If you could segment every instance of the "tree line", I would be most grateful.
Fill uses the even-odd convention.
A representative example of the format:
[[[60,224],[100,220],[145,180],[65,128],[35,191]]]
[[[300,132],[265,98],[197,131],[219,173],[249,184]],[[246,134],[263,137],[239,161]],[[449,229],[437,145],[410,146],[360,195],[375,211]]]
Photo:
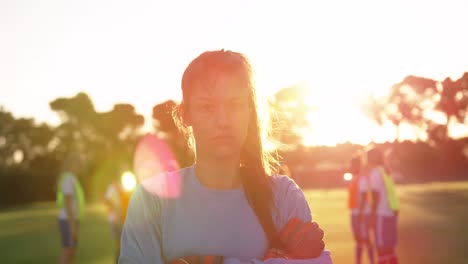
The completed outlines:
[[[108,182],[118,174],[122,166],[131,169],[134,149],[140,138],[146,133],[142,129],[145,122],[143,115],[137,113],[134,106],[124,103],[115,104],[111,111],[97,112],[89,95],[81,92],[72,97],[55,99],[48,104],[61,120],[59,126],[51,126],[45,123],[39,124],[32,118],[18,118],[6,109],[0,107],[0,207],[37,201],[53,200],[62,160],[70,150],[77,150],[81,157],[80,178],[88,197],[94,201],[100,196]],[[381,145],[397,149],[400,157],[402,170],[413,179],[466,178],[468,169],[466,154],[468,143],[466,138],[452,139],[449,132],[451,125],[458,123],[466,126],[468,103],[468,72],[457,80],[446,79],[441,82],[419,76],[408,76],[388,89],[390,93],[383,97],[369,96],[362,106],[362,112],[379,125],[390,122],[395,126],[396,141]],[[349,143],[331,147],[307,147],[302,144],[302,130],[314,125],[307,122],[307,113],[315,111],[316,107],[305,102],[306,89],[300,85],[293,85],[277,92],[267,101],[270,114],[269,122],[273,128],[269,136],[276,144],[276,152],[292,167],[294,174],[298,175],[298,182],[310,187],[326,185],[337,186],[341,184],[339,176],[345,170],[348,159],[363,147]],[[172,117],[172,110],[178,105],[173,99],[154,104],[152,118],[152,132],[167,141],[182,167],[193,163],[193,155],[187,145],[183,134],[178,129]],[[416,142],[401,142],[399,130],[403,123],[412,126],[422,133]],[[429,113],[438,113],[445,117],[442,123]],[[327,170],[323,162],[338,165]]]

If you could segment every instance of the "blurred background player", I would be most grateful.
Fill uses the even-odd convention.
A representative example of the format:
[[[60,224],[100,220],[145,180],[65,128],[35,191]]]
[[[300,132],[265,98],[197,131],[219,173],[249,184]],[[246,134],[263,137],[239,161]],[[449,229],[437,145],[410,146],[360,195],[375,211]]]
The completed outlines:
[[[368,180],[364,172],[362,164],[361,156],[356,156],[350,161],[349,172],[352,176],[352,177],[348,187],[348,206],[351,212],[351,225],[354,239],[356,244],[355,259],[355,263],[359,264],[362,263],[362,252],[365,246],[366,247],[369,260],[369,263],[374,264],[374,259],[373,246],[369,238],[370,228],[369,222],[370,214],[370,209],[369,200],[370,192]]]
[[[395,185],[389,169],[385,164],[383,152],[377,148],[373,148],[367,152],[367,158],[370,170],[369,181],[372,190],[371,225],[374,227],[375,241],[378,253],[378,263],[383,264],[387,263],[392,264],[398,264],[398,259],[395,250],[397,242],[397,220],[399,208],[399,200],[395,189]]]
[[[62,250],[59,262],[63,264],[72,263],[75,257],[78,240],[79,230],[79,222],[83,219],[85,206],[85,199],[83,190],[76,176],[79,168],[79,156],[75,153],[70,153],[65,159],[62,166],[62,172],[59,178],[57,189],[57,205],[59,209],[58,224],[61,237]]]
[[[118,258],[120,254],[120,242],[121,234],[124,222],[126,217],[128,204],[134,185],[135,184],[126,184],[128,176],[129,178],[134,176],[129,172],[122,170],[121,172],[121,176],[109,184],[106,191],[104,195],[104,202],[107,208],[108,214],[108,220],[112,235],[115,242],[116,251],[115,260],[117,264]]]

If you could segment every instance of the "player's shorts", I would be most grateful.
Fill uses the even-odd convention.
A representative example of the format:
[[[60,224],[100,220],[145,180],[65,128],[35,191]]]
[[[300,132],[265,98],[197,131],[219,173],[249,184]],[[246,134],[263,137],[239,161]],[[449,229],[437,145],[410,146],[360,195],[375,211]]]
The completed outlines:
[[[78,241],[72,239],[71,230],[68,220],[64,219],[59,219],[58,222],[61,239],[61,242],[63,247],[72,248],[77,246],[78,242]],[[77,223],[77,227],[79,230],[79,223]]]
[[[363,216],[362,221],[360,224],[358,221],[358,215],[356,214],[352,214],[351,217],[351,224],[352,228],[353,236],[355,240],[362,239],[366,240],[369,238],[370,220],[370,216],[366,214],[366,215]]]
[[[375,234],[375,243],[378,248],[394,248],[397,243],[397,216],[380,216],[378,215],[376,219],[374,234]]]

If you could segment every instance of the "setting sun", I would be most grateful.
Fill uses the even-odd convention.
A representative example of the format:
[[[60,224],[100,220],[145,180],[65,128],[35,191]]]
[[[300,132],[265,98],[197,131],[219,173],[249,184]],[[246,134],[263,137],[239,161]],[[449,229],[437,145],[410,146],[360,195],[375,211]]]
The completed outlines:
[[[381,127],[363,113],[360,108],[366,99],[365,95],[366,91],[357,89],[351,92],[344,83],[335,87],[328,87],[323,83],[311,82],[307,81],[300,84],[300,89],[292,90],[296,92],[294,100],[303,102],[306,106],[305,115],[308,123],[308,127],[303,129],[300,133],[303,139],[303,144],[307,146],[320,145],[334,146],[339,143],[350,142],[360,144],[367,144],[372,141],[380,142],[394,139],[394,128],[386,124]]]
[[[19,2],[0,9],[0,17],[5,17],[8,23],[3,23],[8,41],[0,42],[4,56],[5,75],[0,86],[5,88],[0,103],[20,116],[31,116],[56,125],[60,123],[59,117],[49,109],[47,102],[55,98],[84,91],[93,98],[97,111],[107,111],[117,102],[130,102],[146,119],[145,129],[151,129],[151,109],[155,104],[168,99],[180,100],[180,77],[188,62],[201,51],[225,48],[245,53],[253,62],[260,95],[266,97],[285,87],[306,80],[311,90],[311,100],[319,105],[320,111],[310,114],[311,131],[303,131],[304,143],[308,145],[332,145],[347,141],[358,143],[391,140],[394,136],[394,129],[389,125],[379,128],[359,112],[360,99],[366,92],[380,97],[386,94],[390,86],[400,81],[409,73],[441,80],[446,77],[458,78],[467,67],[467,39],[463,37],[466,8],[462,2],[425,3],[423,13],[420,4],[404,1],[377,4],[372,1],[342,2],[339,9],[333,2],[320,2],[294,1],[286,5],[275,2],[269,3],[269,12],[263,12],[265,4],[242,1],[225,9],[222,4],[202,1],[184,3],[185,8],[181,11],[180,4],[169,2],[130,6],[122,3],[109,5],[96,3],[88,7],[100,10],[84,16],[80,15],[88,6],[84,4],[49,4],[51,16],[44,16],[37,6],[24,6]],[[32,90],[40,92],[41,101],[34,96],[23,97]],[[210,12],[215,7],[222,8],[222,12]],[[338,125],[332,123],[342,119],[346,123]],[[414,138],[413,132],[409,132],[407,138]],[[170,27],[160,27],[155,25],[170,25]],[[241,12],[244,19],[237,19]]]

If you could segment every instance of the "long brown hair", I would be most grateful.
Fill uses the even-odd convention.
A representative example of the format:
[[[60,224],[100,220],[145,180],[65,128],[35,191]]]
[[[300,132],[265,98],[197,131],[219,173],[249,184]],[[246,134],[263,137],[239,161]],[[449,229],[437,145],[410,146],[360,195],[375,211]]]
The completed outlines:
[[[261,124],[258,112],[257,98],[255,86],[253,79],[253,73],[251,65],[247,58],[243,54],[235,52],[222,50],[216,51],[208,51],[203,53],[193,60],[186,69],[182,78],[182,89],[183,99],[179,107],[175,113],[176,121],[188,137],[192,147],[193,147],[194,140],[190,130],[184,125],[180,111],[184,111],[188,107],[184,105],[188,98],[195,84],[202,83],[218,74],[227,74],[240,76],[249,89],[249,105],[252,111],[250,117],[248,128],[248,133],[240,154],[240,163],[242,184],[247,198],[261,225],[270,243],[270,246],[276,247],[280,247],[280,242],[278,237],[278,233],[274,225],[272,213],[275,209],[272,182],[270,176],[272,165],[276,162],[273,157],[263,149]]]

